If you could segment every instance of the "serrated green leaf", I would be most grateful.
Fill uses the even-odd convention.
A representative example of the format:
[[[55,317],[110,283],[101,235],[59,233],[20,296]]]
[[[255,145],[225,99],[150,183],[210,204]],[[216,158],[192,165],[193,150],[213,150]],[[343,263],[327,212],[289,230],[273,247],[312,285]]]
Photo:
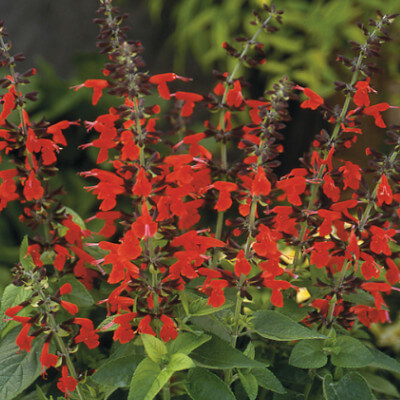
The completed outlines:
[[[143,356],[133,355],[128,355],[130,356],[125,356],[106,362],[99,367],[96,371],[91,377],[96,383],[117,388],[129,387],[133,374],[139,364],[143,360]]]
[[[4,399],[11,400],[35,381],[41,372],[41,366],[39,359],[43,344],[43,339],[35,339],[32,343],[32,347],[29,353],[22,351],[18,354],[19,348],[15,343],[16,338],[20,332],[20,328],[15,328],[7,334],[0,342],[0,399]]]
[[[282,384],[270,370],[266,368],[256,368],[251,370],[252,375],[256,378],[259,385],[260,386],[268,390],[281,394],[286,393],[286,391]]]
[[[206,316],[192,317],[191,320],[194,325],[209,333],[213,334],[217,336],[223,340],[229,342],[231,338],[230,333],[225,325],[216,317],[214,315],[210,316]]]
[[[146,353],[151,360],[156,363],[160,364],[164,355],[167,354],[167,348],[164,342],[157,338],[151,335],[147,334],[142,334],[141,337]]]
[[[370,364],[375,360],[368,348],[362,344],[359,340],[349,336],[338,336],[335,341],[335,347],[338,347],[340,350],[336,353],[331,354],[331,361],[335,366],[349,368],[360,368],[366,366]]]
[[[242,352],[234,348],[224,341],[215,336],[211,340],[194,350],[191,354],[192,359],[198,363],[201,366],[207,367],[211,369],[220,369],[243,368],[262,368],[266,366],[259,362],[246,357]]]
[[[247,346],[243,353],[244,355],[253,360],[254,360],[255,356],[255,349],[254,345],[252,341],[250,341]]]
[[[374,348],[369,348],[369,350],[374,358],[373,362],[368,366],[385,370],[392,372],[399,373],[400,375],[400,364],[398,361],[384,353],[373,347]]]
[[[322,341],[314,340],[302,340],[297,342],[292,351],[289,360],[289,364],[296,367],[301,368],[309,369],[310,368],[320,368],[326,365],[327,361],[327,356],[323,349],[323,345]]]
[[[359,373],[355,372],[350,372],[343,377],[339,382],[333,382],[332,376],[329,374],[324,377],[323,384],[323,391],[325,400],[376,400],[370,388],[365,380]]]
[[[288,317],[278,312],[270,310],[260,310],[255,313],[253,318],[254,330],[263,337],[274,340],[281,341],[288,341],[304,339],[327,339],[327,336],[321,334],[297,323]]]
[[[65,300],[77,305],[80,308],[88,307],[94,304],[94,299],[82,283],[75,278],[74,276],[70,275],[65,275],[60,279],[59,283],[59,287],[67,283],[71,284],[72,290],[69,294],[62,296],[63,300]]]
[[[208,370],[201,368],[194,368],[189,372],[185,386],[187,392],[193,400],[209,400],[213,399],[224,400],[236,400],[228,385],[217,376]]]
[[[203,344],[211,339],[211,336],[204,334],[198,335],[186,332],[180,332],[176,339],[172,341],[168,342],[167,347],[169,354],[179,353],[177,352],[182,353],[188,355],[195,349],[199,347]]]
[[[160,366],[149,358],[145,358],[138,366],[135,371],[132,378],[128,395],[128,400],[152,400],[169,380],[173,374],[173,372],[165,368],[161,370]]]
[[[185,354],[181,353],[176,353],[171,356],[171,357],[166,367],[168,369],[172,372],[179,371],[192,368],[196,366],[195,365],[193,361],[190,357]]]
[[[258,392],[258,382],[254,375],[250,373],[238,371],[239,379],[249,398],[249,400],[256,400]]]

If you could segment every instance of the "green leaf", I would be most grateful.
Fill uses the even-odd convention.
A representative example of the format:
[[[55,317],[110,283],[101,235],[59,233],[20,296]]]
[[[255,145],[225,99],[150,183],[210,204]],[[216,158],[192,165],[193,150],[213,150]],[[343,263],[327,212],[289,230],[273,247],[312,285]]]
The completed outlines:
[[[28,237],[29,236],[25,235],[20,246],[19,251],[19,261],[24,269],[27,271],[31,271],[35,266],[35,265],[31,256],[27,254],[28,250]]]
[[[37,399],[40,400],[49,400],[45,395],[42,390],[38,385],[36,385],[36,389]]]
[[[159,339],[151,335],[147,334],[142,334],[141,337],[146,352],[149,358],[154,362],[160,364],[164,355],[167,354],[167,349],[165,343]]]
[[[9,308],[17,305],[21,303],[29,298],[32,292],[32,288],[27,288],[24,286],[16,286],[13,284],[9,284],[4,290],[3,295],[1,299],[0,316],[0,331],[2,331],[3,327],[7,324],[6,319],[9,318],[5,316],[5,311]],[[18,315],[24,315],[22,310]]]
[[[343,377],[338,383],[334,383],[330,374],[325,376],[323,382],[323,391],[325,400],[376,400],[370,388],[365,380],[359,373],[355,372],[350,372]]]
[[[359,340],[349,336],[338,336],[335,341],[335,347],[339,348],[337,353],[331,353],[331,361],[335,366],[349,368],[360,368],[366,366],[370,364],[375,360],[368,348],[362,344]]]
[[[282,394],[286,392],[286,391],[282,384],[270,370],[266,368],[256,368],[251,370],[252,375],[256,378],[259,385],[264,388],[271,391]]]
[[[137,367],[133,375],[128,395],[128,400],[152,400],[172,376],[173,372],[165,368],[161,370],[160,366],[149,358],[145,358]]]
[[[221,306],[216,308],[209,305],[207,305],[208,299],[199,298],[189,303],[189,314],[192,316],[202,316],[216,313],[224,309],[228,308],[232,306],[232,303],[227,301]]]
[[[172,341],[168,342],[167,346],[169,354],[182,353],[187,355],[191,353],[192,351],[211,339],[211,335],[202,334],[198,335],[186,332],[180,332],[176,339]]]
[[[263,337],[274,340],[281,341],[288,341],[304,339],[327,339],[326,336],[303,326],[297,323],[288,317],[278,312],[270,310],[260,310],[255,313],[253,318],[254,330]]]
[[[250,373],[238,371],[239,379],[249,398],[249,400],[256,400],[258,392],[258,382],[256,378]]]
[[[397,389],[391,382],[384,378],[375,374],[366,372],[362,372],[361,374],[367,382],[371,389],[377,392],[382,393],[393,398],[400,398],[400,393]]]
[[[176,353],[171,356],[171,357],[166,367],[169,370],[173,372],[182,370],[187,369],[193,368],[195,365],[192,359],[185,354],[181,353]]]
[[[254,345],[252,341],[250,341],[247,346],[243,353],[244,355],[253,360],[254,360],[255,356],[255,349]]]
[[[216,335],[226,342],[229,342],[231,338],[230,334],[225,325],[216,317],[213,315],[211,316],[206,316],[192,317],[191,320],[194,325],[209,333]]]
[[[224,400],[236,400],[236,399],[228,385],[217,376],[208,370],[201,368],[194,368],[189,372],[185,386],[187,392],[193,400],[209,400],[213,399]]]
[[[43,339],[34,339],[32,343],[32,347],[29,353],[22,351],[18,354],[19,348],[15,343],[16,338],[20,332],[20,328],[15,328],[7,334],[0,342],[0,399],[4,399],[11,400],[34,382],[41,373],[41,366],[39,359],[43,343]]]
[[[66,275],[60,279],[59,284],[60,288],[63,284],[67,283],[71,284],[72,289],[71,293],[63,296],[63,300],[65,300],[75,304],[80,308],[88,307],[94,304],[94,300],[93,298],[83,284],[79,281],[72,275]]]
[[[398,361],[384,353],[373,347],[374,348],[369,348],[369,350],[375,359],[373,361],[369,366],[376,368],[382,369],[393,372],[398,373],[400,373],[400,364]]]
[[[302,340],[297,342],[292,351],[289,360],[289,364],[296,367],[301,368],[309,369],[310,368],[320,368],[326,365],[327,361],[327,356],[323,350],[323,345],[322,341],[316,340]]]
[[[96,383],[104,385],[111,386],[116,388],[121,387],[129,387],[133,374],[139,364],[143,359],[143,357],[138,355],[128,355],[130,356],[125,356],[106,362],[100,366],[97,370],[91,377]]]
[[[253,360],[247,357],[240,351],[230,346],[229,344],[215,336],[212,339],[193,351],[191,355],[192,359],[196,361],[201,366],[207,367],[211,369],[220,369],[243,368],[263,368],[265,365],[260,362]]]

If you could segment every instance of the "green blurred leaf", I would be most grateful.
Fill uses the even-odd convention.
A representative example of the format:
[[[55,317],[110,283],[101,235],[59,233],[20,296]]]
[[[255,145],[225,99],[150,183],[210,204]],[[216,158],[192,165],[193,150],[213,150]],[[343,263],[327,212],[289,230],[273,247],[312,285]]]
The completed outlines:
[[[279,341],[289,341],[303,339],[326,339],[326,336],[303,326],[297,323],[288,317],[278,312],[270,310],[260,310],[255,313],[253,318],[254,330],[260,335],[266,338]]]
[[[323,342],[315,340],[302,340],[297,342],[292,351],[289,360],[289,364],[296,367],[301,368],[309,369],[310,368],[320,368],[326,365],[328,359],[326,354],[323,349]]]
[[[171,341],[167,344],[168,352],[170,354],[178,353],[182,353],[188,355],[195,349],[199,347],[203,344],[211,339],[211,336],[204,334],[198,335],[186,332],[180,332],[175,340]]]
[[[335,347],[339,347],[338,351],[331,354],[331,361],[335,366],[349,368],[360,368],[371,364],[374,360],[373,356],[366,346],[362,344],[359,340],[349,336],[338,336],[335,341]]]
[[[282,394],[286,392],[286,391],[282,384],[270,370],[266,368],[256,368],[251,370],[252,375],[256,378],[259,385],[264,388],[271,391]]]
[[[192,359],[196,361],[200,366],[207,367],[211,369],[220,369],[243,368],[263,368],[265,365],[260,362],[251,359],[247,357],[241,352],[234,348],[224,341],[215,336],[212,339],[193,351],[191,354]]]
[[[218,376],[207,370],[202,368],[193,368],[189,373],[185,385],[186,390],[193,400],[209,400],[213,399],[224,400],[236,400],[236,399],[229,387],[225,382],[221,380]]]
[[[103,363],[96,371],[91,377],[98,384],[110,386],[118,388],[129,387],[134,372],[139,364],[143,359],[143,357],[139,355],[128,355],[130,356],[125,356]]]
[[[238,371],[239,379],[249,398],[249,400],[256,400],[258,392],[258,382],[254,375],[250,374],[252,373]]]
[[[398,361],[384,353],[374,347],[368,349],[370,351],[374,358],[372,362],[368,365],[371,367],[377,368],[400,374],[400,364]]]
[[[156,363],[160,364],[163,358],[163,356],[167,354],[167,347],[163,341],[151,335],[147,334],[142,334],[141,337],[146,353],[151,360]]]
[[[323,384],[323,391],[325,400],[376,400],[370,388],[365,380],[359,373],[355,372],[351,372],[347,374],[337,383],[333,382],[332,376],[329,374],[324,377]]]
[[[195,365],[191,358],[185,354],[181,353],[176,353],[171,356],[169,361],[166,367],[170,372],[180,371],[183,370],[193,368]]]
[[[14,343],[20,331],[20,328],[15,328],[4,337],[0,341],[0,399],[11,400],[29,386],[37,379],[41,372],[41,365],[39,360],[44,340],[35,338],[32,343],[32,347],[30,352],[23,351],[19,352],[19,347]]]

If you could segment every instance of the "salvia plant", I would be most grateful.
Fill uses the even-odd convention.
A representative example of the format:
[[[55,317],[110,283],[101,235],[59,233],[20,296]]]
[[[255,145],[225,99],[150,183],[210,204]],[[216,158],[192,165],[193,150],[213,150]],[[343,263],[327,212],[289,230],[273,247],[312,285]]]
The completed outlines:
[[[25,90],[35,69],[20,73],[17,66],[24,56],[13,53],[3,24],[0,31],[2,79],[0,146],[2,158],[0,176],[0,209],[4,212],[9,202],[20,202],[22,211],[19,222],[28,227],[30,233],[21,241],[20,258],[13,271],[14,280],[6,287],[1,302],[0,399],[185,399],[201,400],[310,399],[342,400],[398,397],[399,362],[377,349],[369,329],[372,323],[391,323],[387,295],[395,298],[399,280],[400,126],[388,126],[388,110],[397,106],[374,101],[375,58],[389,37],[389,26],[397,16],[378,13],[376,19],[360,27],[366,39],[363,43],[351,42],[352,53],[336,58],[348,71],[348,81],[335,83],[340,103],[332,106],[310,88],[300,86],[283,77],[260,99],[247,99],[247,83],[241,75],[244,67],[255,68],[266,61],[263,45],[281,22],[283,12],[270,5],[254,15],[254,36],[237,38],[235,44],[222,43],[228,55],[236,60],[232,71],[214,71],[215,85],[208,95],[190,91],[190,78],[170,72],[153,75],[146,69],[141,41],[127,39],[124,15],[108,0],[101,0],[95,21],[100,29],[97,45],[105,59],[102,79],[89,79],[71,89],[91,91],[94,107],[105,93],[115,97],[115,105],[92,121],[33,121],[26,108],[37,96]],[[68,130],[81,123],[92,140],[80,149],[96,148],[97,167],[79,173],[88,180],[86,189],[99,199],[94,215],[80,216],[63,203],[63,189],[54,184],[58,154],[67,144]],[[319,131],[310,150],[287,176],[278,177],[273,171],[279,164],[285,125],[290,118],[288,103],[299,100],[302,108],[321,112],[331,128]],[[365,169],[345,158],[346,150],[353,146],[366,124],[376,124],[386,135],[390,150],[386,155],[366,147],[369,166]]]

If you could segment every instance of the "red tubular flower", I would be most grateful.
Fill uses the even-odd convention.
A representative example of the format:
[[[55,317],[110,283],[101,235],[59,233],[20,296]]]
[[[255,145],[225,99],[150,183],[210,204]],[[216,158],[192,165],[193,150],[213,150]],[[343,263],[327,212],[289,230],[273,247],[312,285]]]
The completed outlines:
[[[365,261],[361,266],[361,272],[363,276],[366,280],[370,280],[372,278],[379,278],[380,274],[380,269],[378,268],[379,266],[375,261],[374,257],[364,252],[361,252],[361,258]]]
[[[165,315],[161,315],[161,317],[160,318],[164,325],[162,327],[160,331],[160,338],[165,342],[167,342],[172,339],[173,340],[178,336],[178,332],[175,326],[175,324],[173,320],[169,317]]]
[[[2,211],[7,205],[9,201],[17,200],[19,196],[16,192],[17,188],[13,178],[18,175],[17,169],[9,169],[7,170],[0,171],[0,177],[1,181],[0,186],[0,211]]]
[[[31,327],[31,324],[27,322],[22,322],[23,326],[21,330],[16,339],[16,343],[20,350],[24,350],[29,353],[31,349],[31,343],[34,338],[33,336],[28,336],[29,331]]]
[[[3,103],[3,109],[0,115],[0,121],[4,121],[15,107],[15,104],[16,94],[14,86],[11,86],[8,92],[4,94],[2,99]]]
[[[114,331],[113,340],[116,341],[118,340],[122,344],[130,342],[135,336],[135,333],[132,328],[131,323],[132,320],[137,317],[137,313],[129,312],[130,313],[123,314],[115,317],[113,321],[114,323],[120,326]]]
[[[24,196],[27,201],[36,200],[38,200],[42,198],[44,191],[43,187],[41,186],[40,182],[36,177],[35,173],[32,169],[31,171],[28,178],[24,183],[24,187],[23,192]]]
[[[53,141],[58,144],[65,146],[67,145],[66,139],[62,133],[62,130],[66,129],[71,125],[79,125],[79,123],[75,121],[70,121],[64,120],[52,125],[50,125],[47,129],[47,133],[49,133],[53,135]]]
[[[343,176],[344,190],[348,187],[356,191],[359,187],[361,178],[360,167],[357,165],[349,161],[346,161],[344,166],[340,167],[339,170],[342,174]]]
[[[225,297],[223,289],[228,286],[228,282],[224,280],[220,279],[215,279],[209,283],[209,287],[212,289],[211,294],[208,300],[207,305],[210,305],[215,308],[222,306],[225,302]]]
[[[327,266],[330,258],[330,255],[329,250],[330,250],[334,247],[334,243],[330,241],[327,241],[323,242],[316,242],[313,247],[310,260],[310,263],[315,265],[318,268],[322,268]]]
[[[89,349],[97,348],[99,344],[99,336],[94,328],[92,321],[86,318],[76,318],[72,321],[76,324],[82,325],[79,334],[75,338],[75,342],[78,343],[84,342]]]
[[[49,351],[50,341],[46,341],[43,345],[42,351],[39,360],[42,366],[42,375],[46,374],[45,373],[45,369],[52,367],[55,367],[58,361],[58,356],[54,354],[49,353]]]
[[[233,88],[228,91],[226,99],[227,104],[232,107],[233,106],[237,108],[241,105],[244,100],[244,98],[242,94],[242,90],[241,85],[239,80],[235,80]]]
[[[398,266],[396,265],[392,259],[388,257],[385,261],[388,268],[387,273],[386,271],[385,277],[388,283],[392,284],[390,285],[395,285],[400,279],[400,274]]]
[[[382,305],[386,306],[386,303],[384,301],[380,292],[383,292],[387,294],[390,294],[391,290],[392,289],[390,284],[381,282],[366,282],[361,285],[362,288],[367,291],[371,293],[371,294],[375,299],[375,306],[378,310],[382,309]]]
[[[147,179],[145,170],[141,167],[138,172],[136,177],[136,181],[135,184],[132,189],[132,194],[139,196],[146,197],[150,195],[152,188],[150,181]]]
[[[69,397],[70,393],[71,392],[72,392],[76,389],[77,383],[78,383],[76,379],[71,376],[68,376],[69,370],[68,372],[68,368],[65,364],[62,367],[62,376],[59,380],[57,384],[58,389],[64,393],[65,393],[65,397]]]
[[[10,307],[5,311],[5,315],[12,318],[13,317],[20,311],[24,308],[23,306],[19,305],[11,307]]]
[[[299,169],[295,169],[287,176],[288,178],[277,182],[276,186],[285,192],[285,195],[277,199],[279,200],[283,199],[287,197],[288,202],[299,207],[302,203],[300,195],[303,194],[306,188],[306,181],[305,176],[308,172],[304,169]]]
[[[380,113],[390,108],[390,105],[387,103],[380,103],[365,108],[362,112],[366,115],[373,116],[375,120],[375,125],[382,128],[385,128],[386,126]]]
[[[87,80],[82,84],[76,86],[70,87],[75,90],[75,91],[80,89],[83,87],[89,88],[93,88],[92,105],[96,105],[102,94],[103,89],[104,89],[109,86],[107,81],[102,79],[91,79]]]
[[[175,96],[176,99],[184,101],[184,103],[181,112],[181,116],[183,117],[187,117],[191,115],[192,115],[194,107],[196,102],[203,100],[203,96],[195,93],[178,91],[171,96]]]
[[[271,289],[272,289],[271,301],[274,306],[279,307],[283,307],[283,297],[281,291],[282,290],[287,289],[291,287],[291,285],[289,282],[281,280],[268,280],[264,279],[263,284]]]
[[[370,81],[370,77],[367,77],[365,81],[358,81],[355,85],[356,89],[357,89],[353,97],[353,100],[355,104],[359,107],[363,106],[368,107],[370,104],[370,100],[368,94],[371,91],[376,93],[376,91],[369,86]]]
[[[332,178],[329,174],[325,174],[323,180],[324,180],[323,189],[324,194],[330,199],[334,202],[337,202],[340,198],[340,188],[336,186],[335,187],[335,183]]]
[[[138,238],[143,238],[147,239],[149,237],[153,237],[157,231],[158,226],[156,222],[150,216],[145,201],[142,204],[142,215],[136,219],[136,221],[132,225],[132,231],[136,234]]]
[[[149,82],[156,85],[160,96],[166,100],[170,100],[170,93],[167,85],[166,82],[174,81],[175,79],[179,79],[183,81],[190,81],[193,79],[184,77],[174,74],[176,73],[164,73],[162,74],[155,75],[151,77],[150,76]]]
[[[99,234],[102,235],[107,238],[113,236],[116,231],[116,228],[114,224],[116,220],[122,216],[121,212],[115,211],[100,212],[102,211],[96,213],[96,218],[101,219],[105,221],[104,227],[100,230]]]
[[[77,305],[74,304],[63,300],[61,300],[60,303],[63,308],[68,312],[73,315],[74,315],[78,312],[78,308]]]
[[[379,254],[383,253],[388,256],[392,254],[389,245],[388,247],[388,242],[397,232],[393,229],[389,229],[385,230],[373,225],[369,229],[373,236],[372,236],[370,244],[370,248],[374,253]]]
[[[264,169],[263,169],[260,165],[257,170],[257,172],[252,183],[252,185],[251,192],[252,196],[257,196],[262,195],[266,196],[270,193],[271,189],[271,184],[266,176]]]
[[[303,92],[309,99],[305,101],[301,104],[301,108],[309,108],[313,110],[317,109],[318,107],[324,103],[324,102],[323,98],[310,89],[306,87],[307,88],[304,88],[298,85],[297,85],[293,87],[295,88],[294,89],[302,90]]]
[[[238,189],[238,187],[235,183],[222,181],[217,181],[212,185],[215,189],[219,190],[220,194],[216,204],[215,203],[214,209],[215,209],[220,212],[226,210],[230,208],[232,204],[232,202],[230,194],[231,192]]]
[[[376,323],[380,322],[381,323],[390,322],[388,310],[378,310],[375,308],[364,305],[356,305],[351,308],[350,311],[355,313],[358,317],[359,321],[370,329],[371,323]]]
[[[142,319],[139,323],[138,328],[138,332],[142,334],[149,334],[155,336],[157,336],[156,335],[153,329],[150,325],[151,320],[151,316],[149,314],[142,318]]]
[[[385,174],[382,174],[382,175],[379,186],[378,185],[377,198],[377,205],[380,206],[384,203],[385,203],[389,205],[392,203],[393,199],[393,193],[391,188],[388,182],[387,178]]]
[[[72,287],[70,283],[65,283],[67,284],[62,285],[59,290],[61,296],[67,294],[71,293],[72,289]]]
[[[245,257],[243,249],[242,251],[241,249],[237,255],[237,256],[234,268],[235,273],[237,277],[240,277],[242,273],[246,276],[250,273],[251,269],[251,265],[247,260]]]

